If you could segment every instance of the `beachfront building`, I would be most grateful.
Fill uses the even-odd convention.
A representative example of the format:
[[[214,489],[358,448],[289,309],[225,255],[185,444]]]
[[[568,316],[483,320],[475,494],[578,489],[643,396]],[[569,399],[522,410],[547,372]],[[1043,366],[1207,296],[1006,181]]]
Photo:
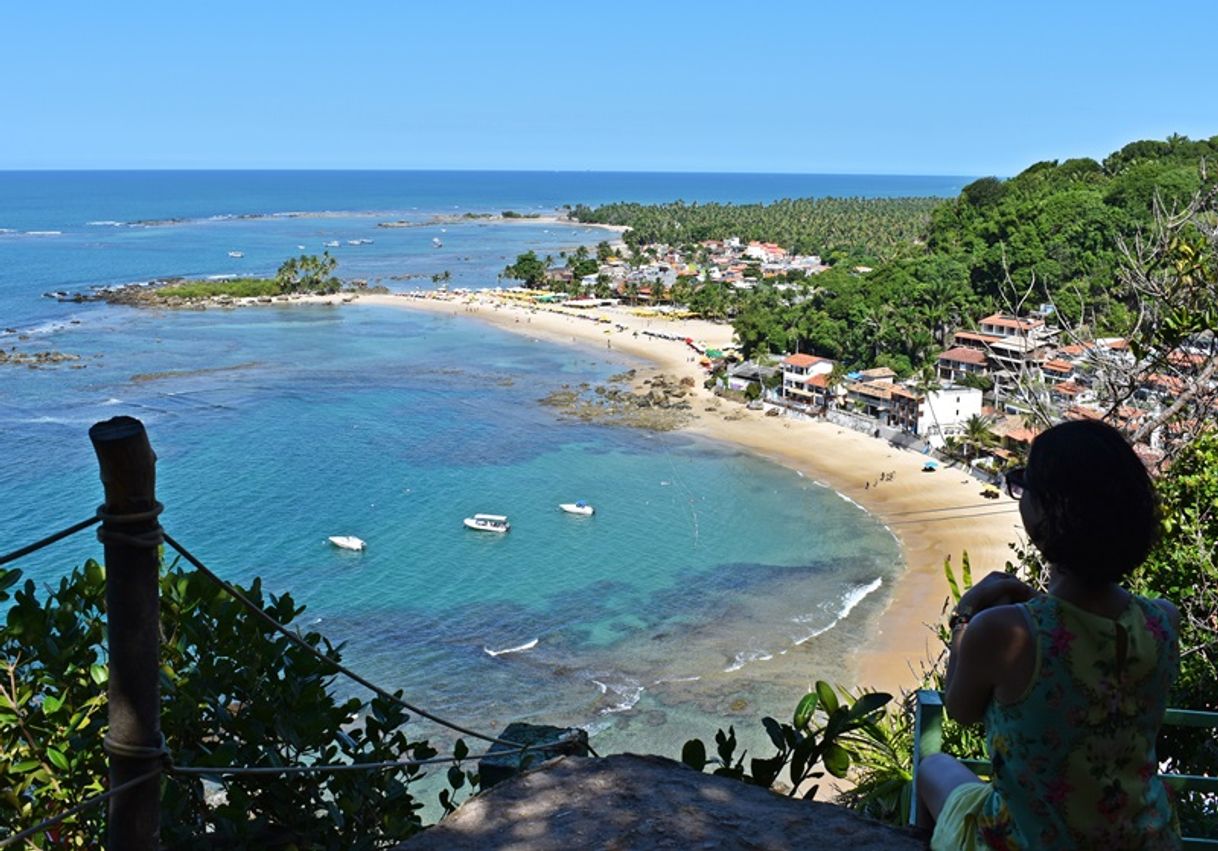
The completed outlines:
[[[965,430],[965,424],[972,416],[981,416],[983,396],[981,389],[954,385],[949,385],[922,395],[907,386],[897,384],[892,386],[890,393],[889,424],[921,437],[933,447],[940,448],[945,444],[947,438],[962,435]]]
[[[780,370],[778,366],[764,366],[750,361],[734,365],[728,369],[728,389],[736,391],[745,392],[750,385],[755,385],[761,391],[760,395],[765,398],[765,388],[778,374]]]
[[[985,377],[989,371],[989,361],[985,352],[970,346],[958,345],[940,354],[937,363],[937,375],[941,380],[954,383],[962,381],[968,376]]]
[[[791,403],[818,408],[827,408],[831,397],[829,379],[835,363],[830,359],[806,354],[794,354],[784,358],[782,362],[783,381],[782,386],[782,396]]]

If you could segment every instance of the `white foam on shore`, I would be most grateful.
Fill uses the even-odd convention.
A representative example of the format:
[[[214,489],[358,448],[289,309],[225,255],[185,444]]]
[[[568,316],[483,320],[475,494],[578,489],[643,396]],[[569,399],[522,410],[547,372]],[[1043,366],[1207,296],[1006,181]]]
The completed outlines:
[[[91,226],[98,226],[121,227],[127,223],[114,220],[97,220],[86,222],[86,225]]]
[[[761,661],[768,661],[773,659],[773,654],[763,650],[751,650],[741,652],[736,654],[733,661],[724,670],[725,673],[731,673],[739,670],[749,663]]]
[[[483,648],[484,652],[493,657],[497,657],[501,655],[527,651],[536,647],[539,643],[539,639],[535,638],[521,645],[495,650],[490,649],[484,646]]]
[[[841,599],[841,604],[834,619],[827,625],[814,630],[808,635],[795,641],[795,645],[800,645],[831,630],[843,620],[868,596],[882,586],[883,582],[882,577],[878,577],[871,582],[857,586],[846,593]],[[805,617],[811,619],[814,615],[796,617],[792,620],[797,623],[803,623]]]
[[[854,500],[839,491],[835,491],[839,497],[864,512],[869,514],[868,510]]]
[[[694,676],[663,678],[654,681],[653,685],[659,685],[669,683],[674,683],[695,682],[701,680],[701,676],[693,675]]]
[[[30,231],[26,231],[24,235],[31,236],[58,236],[62,235],[62,231],[56,230],[34,230]]]
[[[612,714],[630,710],[637,704],[645,690],[643,686],[633,683],[606,683],[594,678],[590,680],[597,686],[601,694],[607,696],[611,695],[619,701],[601,710],[601,714]]]

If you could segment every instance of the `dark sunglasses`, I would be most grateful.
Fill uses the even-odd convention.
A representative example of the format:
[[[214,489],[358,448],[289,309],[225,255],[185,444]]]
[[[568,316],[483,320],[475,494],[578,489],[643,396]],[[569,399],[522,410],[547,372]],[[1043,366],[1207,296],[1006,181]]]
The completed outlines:
[[[1013,498],[1020,499],[1024,493],[1028,488],[1026,481],[1026,467],[1017,467],[1009,470],[1005,473],[1005,484],[1008,494]]]

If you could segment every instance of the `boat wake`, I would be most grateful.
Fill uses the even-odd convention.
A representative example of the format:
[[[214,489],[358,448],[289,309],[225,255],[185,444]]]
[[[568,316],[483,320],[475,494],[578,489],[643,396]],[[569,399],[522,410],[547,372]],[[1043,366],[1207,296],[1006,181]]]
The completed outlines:
[[[489,656],[496,657],[502,655],[528,651],[536,647],[539,643],[539,639],[535,639],[520,645],[497,650],[493,650],[485,646],[483,648],[484,652]]]

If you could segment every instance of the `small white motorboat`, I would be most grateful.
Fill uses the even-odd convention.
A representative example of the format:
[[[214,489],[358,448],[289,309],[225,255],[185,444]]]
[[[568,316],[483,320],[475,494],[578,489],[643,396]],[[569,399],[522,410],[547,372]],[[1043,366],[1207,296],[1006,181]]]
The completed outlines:
[[[443,242],[438,238],[433,238],[432,243],[433,247],[438,248],[443,247]]]
[[[366,545],[362,539],[354,536],[329,536],[328,541],[335,546],[344,549],[355,551],[361,551],[365,549]]]
[[[507,533],[510,529],[510,525],[506,516],[485,514],[476,514],[472,517],[464,518],[464,525],[468,528],[480,531],[499,533]]]
[[[331,240],[323,243],[323,247],[330,248],[334,248],[339,247],[340,243],[336,240]]]
[[[585,516],[590,516],[594,514],[594,508],[584,500],[580,500],[574,503],[565,503],[559,505],[560,509],[566,513]]]
[[[228,254],[229,257],[238,259],[244,257],[244,252],[233,250],[235,251],[229,251]]]

